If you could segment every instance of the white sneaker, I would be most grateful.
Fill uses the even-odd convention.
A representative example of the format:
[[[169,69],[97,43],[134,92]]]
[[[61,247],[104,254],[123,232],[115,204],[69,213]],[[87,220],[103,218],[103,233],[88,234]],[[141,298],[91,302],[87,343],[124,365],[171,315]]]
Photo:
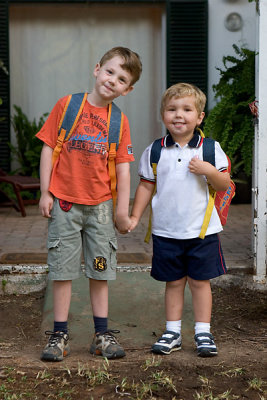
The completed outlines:
[[[181,335],[178,333],[166,330],[162,335],[152,347],[151,351],[154,353],[161,354],[169,354],[173,351],[180,350],[181,348]]]

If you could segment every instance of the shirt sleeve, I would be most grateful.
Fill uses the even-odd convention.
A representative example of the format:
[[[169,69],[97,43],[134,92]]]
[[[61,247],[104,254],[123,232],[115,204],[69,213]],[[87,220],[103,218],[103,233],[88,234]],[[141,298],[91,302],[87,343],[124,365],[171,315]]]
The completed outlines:
[[[53,108],[46,121],[39,132],[36,135],[36,137],[43,141],[46,144],[50,147],[53,148],[57,145],[56,144],[58,136],[58,128],[59,124],[67,99],[68,96],[66,96],[60,99],[59,99],[55,106]]]
[[[130,162],[134,161],[133,149],[131,141],[130,132],[130,128],[128,119],[125,114],[124,117],[122,133],[121,139],[118,148],[116,156],[116,164],[126,162]]]
[[[219,142],[216,141],[215,144],[215,163],[217,170],[221,172],[226,171],[227,171],[228,165],[228,160],[226,155],[222,149],[219,143]]]
[[[154,183],[155,181],[153,170],[150,164],[150,156],[152,144],[150,144],[145,150],[142,155],[140,160],[138,172],[139,175],[141,180],[152,182]]]

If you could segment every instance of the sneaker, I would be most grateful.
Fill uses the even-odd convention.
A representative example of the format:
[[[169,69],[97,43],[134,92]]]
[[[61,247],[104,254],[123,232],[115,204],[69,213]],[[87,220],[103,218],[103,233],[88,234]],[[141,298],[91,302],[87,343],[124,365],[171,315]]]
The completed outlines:
[[[90,350],[90,354],[101,355],[109,359],[121,358],[125,356],[125,353],[123,349],[113,334],[114,333],[118,333],[121,331],[117,330],[108,330],[107,332],[95,334]]]
[[[62,332],[58,332],[46,331],[45,334],[50,336],[48,343],[44,349],[41,355],[41,360],[50,361],[62,361],[64,357],[68,355],[70,352],[70,348],[68,343],[69,337],[70,336],[66,333]]]
[[[169,354],[173,351],[176,351],[181,349],[181,334],[166,330],[162,335],[152,347],[151,350],[153,353],[162,354]]]
[[[217,350],[214,340],[213,335],[209,333],[200,333],[195,335],[194,337],[197,348],[197,355],[201,357],[210,357],[218,355]]]

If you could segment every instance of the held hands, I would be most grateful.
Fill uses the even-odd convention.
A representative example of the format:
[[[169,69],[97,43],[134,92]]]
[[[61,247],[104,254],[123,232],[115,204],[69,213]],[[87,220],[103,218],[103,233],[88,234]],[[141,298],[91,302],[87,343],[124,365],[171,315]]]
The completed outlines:
[[[115,224],[116,227],[119,232],[119,233],[124,234],[128,233],[135,229],[138,223],[138,221],[136,217],[132,216],[131,217],[127,216],[121,216],[117,215],[116,217]]]
[[[47,218],[51,218],[51,211],[53,207],[54,199],[50,192],[44,192],[46,193],[42,193],[41,196],[39,204],[39,208],[43,217]]]
[[[120,234],[124,234],[128,233],[129,230],[131,225],[131,221],[129,216],[127,215],[118,215],[117,213],[115,221],[115,225]]]

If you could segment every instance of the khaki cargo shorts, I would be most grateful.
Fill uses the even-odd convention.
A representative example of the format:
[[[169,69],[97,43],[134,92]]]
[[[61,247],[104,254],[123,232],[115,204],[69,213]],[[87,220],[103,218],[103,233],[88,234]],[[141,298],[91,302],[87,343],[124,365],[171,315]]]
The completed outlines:
[[[85,267],[85,273],[88,278],[99,280],[112,280],[116,279],[116,267],[117,263],[116,259],[117,241],[115,233],[112,215],[113,215],[113,205],[111,200],[92,206],[87,205],[73,204],[69,210],[65,211],[61,208],[59,199],[55,198],[50,220],[48,222],[48,239],[47,241],[48,253],[49,280],[71,280],[79,278],[83,272],[81,265],[81,257],[83,252]]]

